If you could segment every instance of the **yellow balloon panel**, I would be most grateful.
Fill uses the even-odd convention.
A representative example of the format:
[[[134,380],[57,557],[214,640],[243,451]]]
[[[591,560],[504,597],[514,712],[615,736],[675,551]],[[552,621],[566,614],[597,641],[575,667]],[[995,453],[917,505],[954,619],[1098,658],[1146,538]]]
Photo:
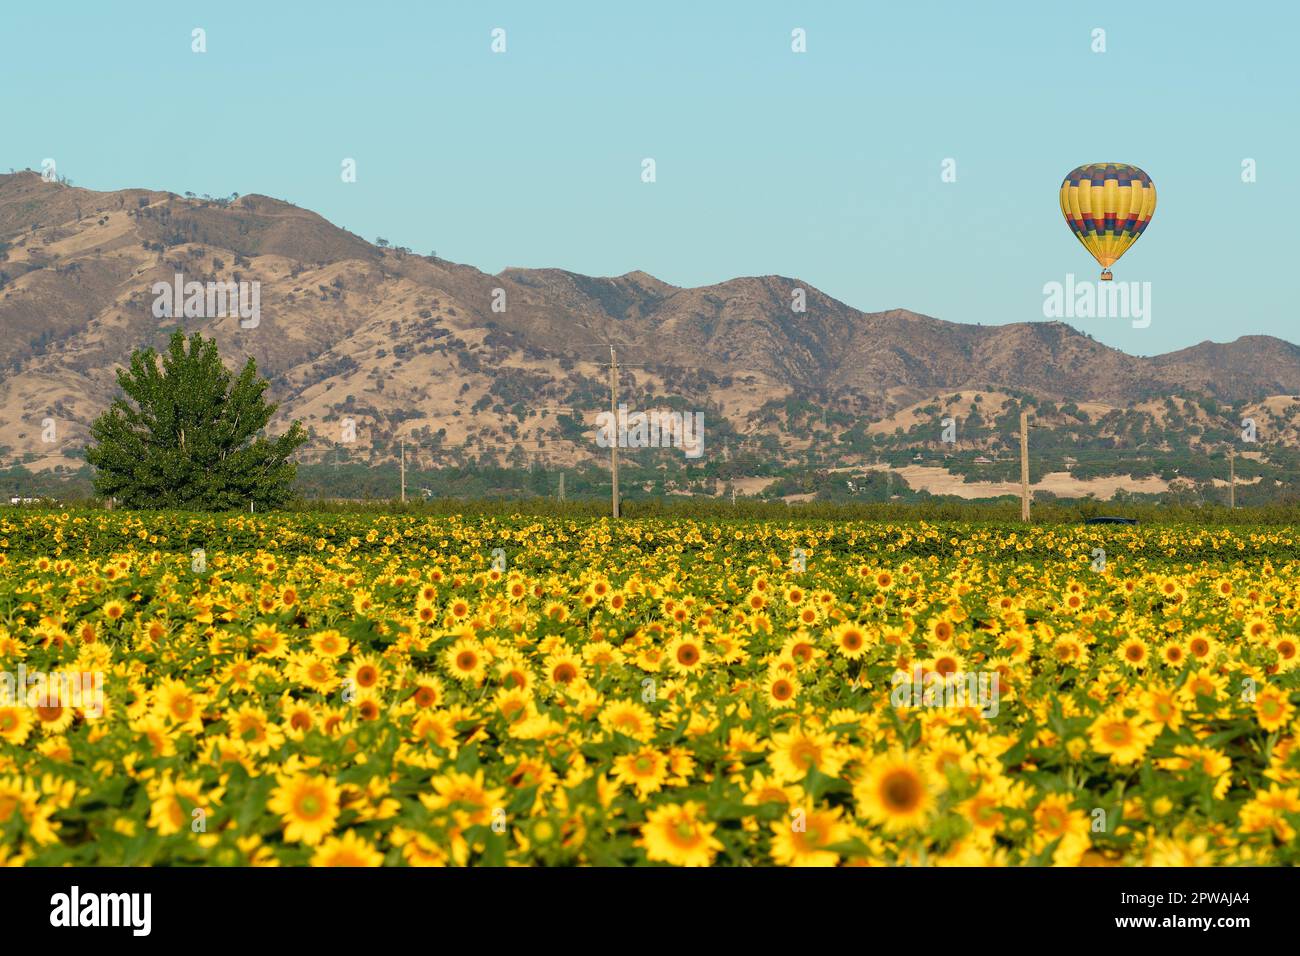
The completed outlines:
[[[1061,209],[1072,231],[1089,253],[1105,268],[1115,263],[1142,234],[1153,215],[1156,204],[1155,184],[1143,170],[1127,164],[1104,163],[1079,166],[1067,176],[1061,187],[1060,198]]]

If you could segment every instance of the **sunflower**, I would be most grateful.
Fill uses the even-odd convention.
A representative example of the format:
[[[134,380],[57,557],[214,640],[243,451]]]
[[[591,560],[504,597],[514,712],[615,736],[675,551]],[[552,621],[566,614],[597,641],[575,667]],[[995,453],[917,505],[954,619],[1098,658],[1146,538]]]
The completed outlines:
[[[810,627],[818,623],[822,615],[817,606],[811,604],[807,604],[799,608],[795,620],[800,627]]]
[[[460,827],[486,824],[491,821],[494,809],[502,806],[506,792],[505,787],[490,787],[486,785],[483,768],[479,768],[471,777],[468,773],[456,771],[436,776],[431,781],[432,794],[420,794],[419,799],[426,808],[432,811],[450,811]]]
[[[231,659],[221,670],[219,674],[219,680],[222,685],[228,685],[229,692],[233,695],[236,691],[243,692],[253,691],[253,680],[263,669],[263,665],[252,663],[244,655],[240,654]]]
[[[667,650],[667,658],[670,668],[676,673],[682,675],[688,675],[696,673],[703,669],[706,662],[706,653],[701,642],[697,638],[689,636],[679,636],[669,643]]]
[[[204,796],[202,782],[173,778],[172,771],[165,771],[163,775],[149,782],[147,790],[151,804],[149,817],[146,825],[157,831],[159,836],[168,836],[189,828],[194,817],[193,812],[197,808],[206,811],[209,805],[208,798]],[[218,800],[220,793],[211,795]]]
[[[923,825],[933,804],[932,789],[929,779],[916,759],[906,753],[896,752],[877,757],[871,761],[853,787],[854,800],[858,814],[892,831],[912,829]]]
[[[178,728],[194,733],[202,732],[202,710],[207,700],[183,681],[168,677],[160,682],[155,695],[155,711],[165,719],[174,723]]]
[[[1278,657],[1277,667],[1279,673],[1286,673],[1300,666],[1300,638],[1293,634],[1287,633],[1276,636],[1273,640],[1271,645]]]
[[[347,830],[341,838],[329,837],[315,850],[311,858],[310,865],[314,867],[379,867],[383,862],[383,856],[370,842],[360,837],[352,830]]]
[[[285,742],[277,724],[272,723],[264,710],[252,704],[244,704],[241,708],[226,716],[226,722],[230,727],[230,736],[237,737],[255,756],[264,757]]]
[[[1118,764],[1130,764],[1140,760],[1160,729],[1139,719],[1126,717],[1122,709],[1113,708],[1095,719],[1089,729],[1091,746],[1096,753],[1110,756],[1111,762]]]
[[[449,860],[449,856],[445,848],[440,845],[431,837],[425,834],[399,827],[393,827],[389,837],[390,842],[393,846],[401,848],[403,858],[407,865],[413,867],[439,867],[446,866]]]
[[[1120,644],[1116,652],[1116,657],[1124,664],[1137,670],[1145,669],[1149,659],[1149,650],[1147,644],[1138,637],[1129,637]]]
[[[1181,727],[1183,719],[1182,711],[1176,691],[1165,687],[1152,686],[1143,692],[1140,711],[1142,716],[1150,722],[1176,731]]]
[[[535,683],[533,672],[524,660],[509,653],[495,665],[496,678],[501,687],[530,691]]]
[[[634,661],[637,667],[648,673],[656,673],[660,671],[665,657],[663,649],[654,645],[649,645],[639,650]]]
[[[1287,725],[1295,714],[1295,708],[1289,699],[1289,693],[1271,685],[1257,693],[1254,705],[1254,711],[1257,721],[1262,729],[1271,733]]]
[[[981,843],[990,843],[1005,824],[1006,817],[1002,810],[1002,799],[992,784],[982,784],[976,792],[960,805],[958,809],[962,816],[971,824],[973,838]]]
[[[850,660],[857,660],[863,655],[867,646],[867,633],[861,625],[851,622],[847,622],[834,629],[831,636],[837,652],[842,656]]]
[[[681,805],[667,804],[648,810],[637,845],[644,849],[648,860],[679,866],[709,866],[723,845],[712,835],[716,826],[706,821],[704,807],[692,800]]]
[[[1055,793],[1044,796],[1035,809],[1033,815],[1034,825],[1031,846],[1034,853],[1042,853],[1055,844],[1052,859],[1056,865],[1077,866],[1091,843],[1091,826],[1089,818],[1080,810],[1072,808],[1070,795]]]
[[[13,776],[0,777],[0,827],[6,826],[17,815],[26,826],[31,838],[39,844],[51,844],[58,841],[57,831],[59,824],[50,822],[50,817],[62,807],[52,801],[45,800],[33,781]]]
[[[1256,616],[1246,620],[1244,627],[1244,636],[1254,643],[1268,638],[1272,631],[1272,625],[1268,617]]]
[[[411,726],[410,737],[414,740],[426,745],[432,745],[447,750],[453,758],[458,751],[459,746],[451,719],[446,712],[422,712],[413,719]]]
[[[336,630],[325,630],[313,635],[310,640],[312,647],[318,653],[330,657],[339,657],[345,654],[349,648],[349,640]]]
[[[436,708],[444,702],[446,694],[444,684],[436,675],[428,674],[422,674],[414,679],[414,688],[410,693],[409,699],[417,708],[424,709]]]
[[[163,618],[154,618],[148,622],[138,624],[140,639],[149,646],[153,646],[165,637],[168,630],[168,624]]]
[[[1290,845],[1296,838],[1296,831],[1286,817],[1300,814],[1300,788],[1285,788],[1273,783],[1268,791],[1258,790],[1252,799],[1242,806],[1239,812],[1242,830],[1247,833],[1270,832],[1281,843]]]
[[[764,686],[766,703],[771,707],[777,709],[792,707],[800,691],[800,684],[797,677],[774,670],[769,672]]]
[[[537,712],[532,695],[522,689],[514,687],[503,687],[498,689],[493,699],[494,705],[508,724],[513,725],[534,716]]]
[[[1198,706],[1200,698],[1207,698],[1212,701],[1216,701],[1227,685],[1226,678],[1208,668],[1201,668],[1189,676],[1181,688],[1181,695],[1185,701]]]
[[[259,623],[253,627],[250,638],[251,646],[255,652],[264,657],[271,658],[283,658],[287,653],[287,641],[274,624]]]
[[[1163,837],[1154,839],[1149,846],[1145,865],[1152,867],[1203,867],[1212,866],[1216,863],[1209,847],[1209,841],[1204,835],[1195,837]]]
[[[328,694],[334,691],[340,684],[332,659],[306,656],[295,669],[296,679],[309,689],[322,694]]]
[[[1186,640],[1186,652],[1192,657],[1200,661],[1204,661],[1212,658],[1218,646],[1216,640],[1204,631],[1194,631]]]
[[[1180,644],[1172,641],[1162,645],[1159,649],[1159,655],[1162,661],[1168,666],[1172,668],[1180,668],[1185,662],[1187,658],[1187,650]]]
[[[801,667],[813,663],[821,654],[814,639],[805,631],[801,629],[791,635],[783,642],[780,652],[781,657],[788,660]]]
[[[951,620],[944,616],[938,616],[930,620],[927,626],[928,641],[932,644],[946,645],[952,640],[956,633],[955,628]]]
[[[313,846],[318,845],[334,829],[340,809],[340,789],[331,778],[321,775],[309,776],[301,773],[293,776],[277,775],[277,786],[272,792],[267,804],[268,809],[280,816],[284,829],[284,838],[291,842],[303,842]]]
[[[771,750],[768,760],[775,777],[784,783],[802,781],[813,768],[826,776],[833,777],[838,775],[846,757],[832,735],[821,732],[796,728],[788,732],[773,734],[771,741]]]
[[[24,706],[20,706],[15,702],[0,703],[0,738],[13,745],[21,745],[26,739],[32,729],[33,721],[30,709]]]
[[[1085,603],[1086,595],[1082,590],[1070,590],[1063,596],[1060,604],[1061,610],[1069,614],[1078,614],[1083,608]]]
[[[927,675],[931,672],[939,674],[944,678],[955,678],[960,679],[966,671],[966,664],[961,654],[951,650],[939,650],[934,658],[920,662],[923,670]]]
[[[628,701],[618,701],[607,704],[600,714],[599,721],[602,727],[609,733],[617,732],[645,744],[654,734],[655,726],[653,718],[645,708],[636,703]]]
[[[316,727],[317,717],[314,707],[309,702],[287,699],[282,701],[281,708],[282,730],[286,737],[295,741],[301,741],[307,733]]]
[[[773,836],[771,850],[773,859],[778,865],[801,867],[834,867],[839,861],[839,853],[827,847],[846,841],[850,834],[850,827],[841,820],[842,807],[820,810],[800,807],[792,810],[787,817],[772,824]]]
[[[64,733],[72,725],[75,715],[73,706],[67,706],[61,698],[61,694],[51,694],[51,698],[35,705],[32,709],[36,719],[36,724],[45,735],[58,735]]]
[[[1087,648],[1076,634],[1071,633],[1060,636],[1054,643],[1052,649],[1052,655],[1063,665],[1082,667],[1087,664],[1090,656]]]
[[[667,755],[650,746],[646,746],[635,752],[618,756],[614,761],[614,779],[621,784],[635,786],[639,796],[643,798],[647,795],[661,789],[668,775],[670,764]]]
[[[462,637],[453,643],[444,653],[444,665],[451,677],[462,682],[478,685],[485,677],[488,665],[488,656],[479,642],[472,638]]]
[[[449,600],[446,610],[449,616],[452,620],[457,622],[464,621],[470,614],[472,607],[469,601],[462,597],[456,597]]]
[[[153,757],[169,757],[175,755],[174,733],[169,722],[157,713],[151,713],[130,721],[129,726],[133,732],[143,736]]]
[[[564,651],[550,655],[545,659],[544,664],[547,679],[555,687],[560,688],[577,687],[585,683],[585,675],[580,657],[568,651]]]

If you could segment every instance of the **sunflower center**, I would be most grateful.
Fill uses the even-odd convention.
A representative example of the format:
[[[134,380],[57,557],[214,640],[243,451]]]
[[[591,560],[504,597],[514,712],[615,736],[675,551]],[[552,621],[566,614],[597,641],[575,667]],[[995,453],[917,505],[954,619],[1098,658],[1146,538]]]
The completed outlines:
[[[1105,730],[1105,736],[1108,742],[1115,745],[1123,745],[1129,743],[1133,737],[1130,729],[1127,725],[1118,723],[1110,724]]]
[[[882,783],[881,791],[887,806],[896,811],[911,811],[919,805],[922,794],[920,783],[913,773],[902,771],[897,771],[887,775]]]
[[[669,828],[668,832],[673,843],[682,848],[691,848],[697,845],[700,839],[693,823],[688,820],[679,820]]]
[[[324,813],[324,802],[320,795],[313,792],[300,795],[295,808],[300,816],[306,819],[316,819]]]

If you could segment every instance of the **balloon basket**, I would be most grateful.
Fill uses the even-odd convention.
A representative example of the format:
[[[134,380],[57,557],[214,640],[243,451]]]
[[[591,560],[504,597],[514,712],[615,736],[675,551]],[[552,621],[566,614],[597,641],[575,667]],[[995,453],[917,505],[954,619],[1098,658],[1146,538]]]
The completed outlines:
[[[1103,281],[1112,281],[1113,277],[1112,273],[1108,268],[1102,271],[1100,278]]]

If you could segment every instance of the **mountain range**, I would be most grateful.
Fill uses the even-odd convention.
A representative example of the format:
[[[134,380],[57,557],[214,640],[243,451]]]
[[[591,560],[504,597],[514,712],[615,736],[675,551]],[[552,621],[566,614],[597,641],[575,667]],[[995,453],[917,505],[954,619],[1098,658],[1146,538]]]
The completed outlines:
[[[1124,448],[1132,433],[1106,427],[1134,414],[1149,419],[1151,448],[1168,443],[1157,431],[1173,417],[1189,443],[1237,428],[1236,418],[1253,416],[1268,447],[1300,447],[1300,347],[1277,338],[1253,335],[1150,357],[1128,356],[1061,322],[1037,321],[978,327],[901,310],[864,313],[790,276],[743,277],[700,288],[679,288],[642,272],[599,278],[556,269],[506,269],[497,274],[361,238],[304,209],[262,195],[203,197],[140,189],[95,192],[25,171],[0,176],[0,466],[23,462],[30,468],[78,468],[89,425],[117,393],[115,373],[136,347],[161,346],[176,326],[213,336],[232,367],[252,355],[280,406],[273,428],[301,419],[313,435],[302,460],[390,460],[404,440],[417,461],[431,466],[486,457],[561,465],[597,459],[594,416],[609,405],[609,346],[618,349],[620,399],[634,409],[660,405],[705,411],[710,453],[806,462],[813,447],[828,468],[880,457],[846,436],[891,436],[909,448],[936,448],[943,410],[982,407],[986,426],[1010,406],[1033,402],[1045,421]],[[254,328],[238,316],[158,317],[156,283],[171,285],[180,274],[185,282],[259,282],[260,313]],[[1007,436],[993,433],[968,440],[969,451],[1009,448]]]

